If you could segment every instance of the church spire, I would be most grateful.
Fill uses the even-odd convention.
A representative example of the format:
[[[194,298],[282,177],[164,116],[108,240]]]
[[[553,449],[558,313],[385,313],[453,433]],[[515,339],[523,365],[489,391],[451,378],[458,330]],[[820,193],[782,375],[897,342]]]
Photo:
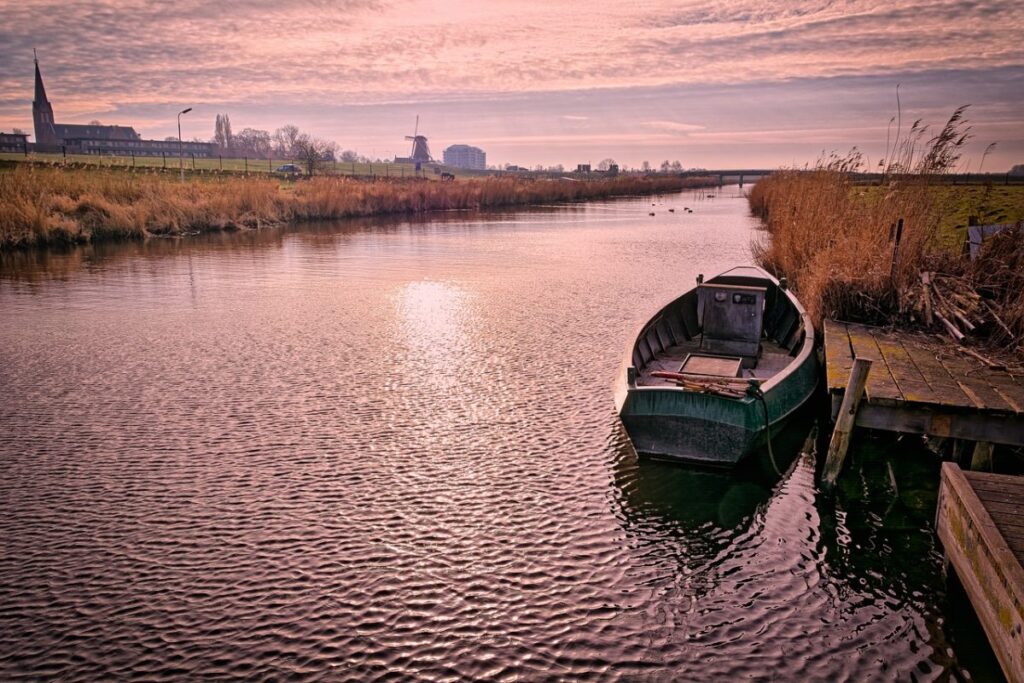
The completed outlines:
[[[35,95],[33,103],[33,115],[35,131],[35,140],[37,144],[58,144],[54,127],[53,109],[46,95],[36,54],[33,48],[35,68]]]
[[[47,99],[38,61],[35,52],[33,48],[35,68],[35,95],[34,102],[37,106],[50,104]]]

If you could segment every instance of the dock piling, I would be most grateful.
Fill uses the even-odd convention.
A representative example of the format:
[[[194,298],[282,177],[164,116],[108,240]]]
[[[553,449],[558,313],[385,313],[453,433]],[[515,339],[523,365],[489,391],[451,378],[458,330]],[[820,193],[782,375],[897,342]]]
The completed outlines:
[[[854,426],[858,406],[862,397],[872,363],[869,359],[857,357],[854,361],[831,439],[822,475],[822,485],[827,491],[833,487],[843,466]]]
[[[979,471],[992,472],[992,464],[993,444],[989,442],[976,442],[972,456],[970,468],[973,471]]]

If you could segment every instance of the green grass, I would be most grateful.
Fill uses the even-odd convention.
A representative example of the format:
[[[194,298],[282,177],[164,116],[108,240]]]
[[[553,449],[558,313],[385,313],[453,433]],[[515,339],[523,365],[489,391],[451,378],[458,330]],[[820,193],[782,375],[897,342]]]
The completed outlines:
[[[927,188],[931,196],[930,204],[938,215],[939,227],[939,237],[942,242],[955,249],[959,249],[965,239],[969,220],[973,217],[981,224],[1006,223],[1024,220],[1024,185],[972,184],[968,185],[936,184]],[[881,201],[889,190],[886,186],[856,186],[854,192],[859,194],[868,202]]]
[[[157,157],[139,156],[123,156],[73,155],[31,153],[27,156],[16,153],[0,153],[0,161],[40,163],[105,168],[147,168],[175,170],[179,168],[178,156]],[[237,158],[197,158],[193,160],[189,155],[183,159],[185,170],[234,172],[239,173],[272,173],[275,168],[290,163],[302,164],[293,160],[281,159],[264,160]],[[329,174],[364,176],[397,177],[415,177],[415,165],[387,163],[336,162],[328,164],[325,169]],[[426,170],[421,174],[427,177],[437,177],[432,170]],[[468,175],[457,171],[455,175]]]
[[[1016,222],[1024,219],[1024,185],[959,185],[934,187],[934,191],[938,193],[937,204],[942,216],[942,229],[944,234],[955,240],[958,244],[963,241],[970,217],[976,217],[980,224]]]

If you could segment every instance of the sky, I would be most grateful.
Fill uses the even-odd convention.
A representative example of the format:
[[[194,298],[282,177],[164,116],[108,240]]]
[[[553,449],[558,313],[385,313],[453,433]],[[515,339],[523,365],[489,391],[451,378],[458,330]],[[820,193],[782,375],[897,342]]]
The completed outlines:
[[[216,114],[227,113],[236,132],[248,126],[272,131],[287,122],[367,156],[407,155],[416,116],[436,158],[451,143],[473,144],[486,150],[489,164],[574,165],[611,158],[628,167],[679,160],[686,168],[769,168],[811,164],[823,154],[859,147],[872,165],[883,155],[891,117],[897,115],[897,85],[904,126],[917,119],[938,129],[959,105],[966,105],[973,136],[965,151],[960,170],[1004,171],[1024,161],[1024,1],[957,2],[938,0],[703,0],[699,2],[652,0],[237,0],[223,2],[126,0],[0,0],[0,130],[32,129],[33,51],[35,47],[57,122],[133,125],[147,139],[176,135],[175,113],[189,106],[194,110],[183,118],[183,137],[212,138]]]

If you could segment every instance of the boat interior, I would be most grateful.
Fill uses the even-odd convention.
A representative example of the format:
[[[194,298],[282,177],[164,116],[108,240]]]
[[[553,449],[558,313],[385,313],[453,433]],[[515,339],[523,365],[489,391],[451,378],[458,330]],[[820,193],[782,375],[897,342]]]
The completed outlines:
[[[791,363],[802,347],[806,335],[803,316],[780,286],[756,268],[737,268],[704,282],[663,308],[648,324],[637,338],[632,354],[637,386],[678,386],[678,378],[657,376],[664,373],[679,374],[692,379],[754,378],[765,381],[779,374]]]

